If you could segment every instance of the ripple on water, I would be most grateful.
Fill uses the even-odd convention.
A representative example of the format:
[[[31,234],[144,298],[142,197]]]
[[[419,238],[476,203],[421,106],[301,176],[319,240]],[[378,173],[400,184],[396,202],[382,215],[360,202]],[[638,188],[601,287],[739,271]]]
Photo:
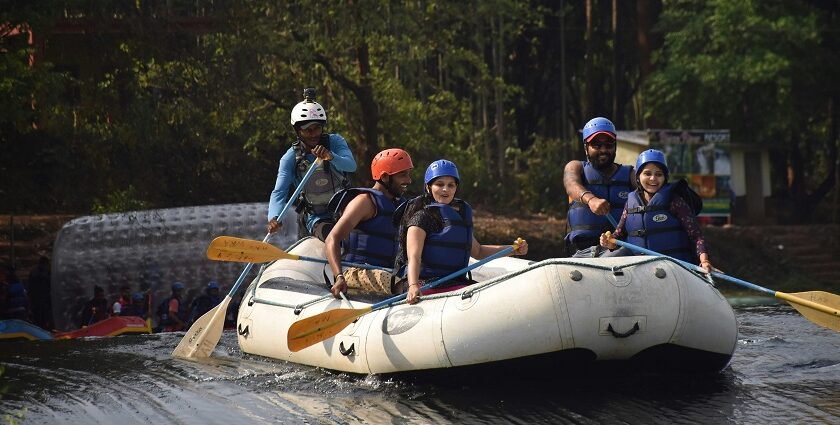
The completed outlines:
[[[243,354],[233,332],[225,332],[212,357],[196,361],[175,360],[169,355],[185,334],[180,333],[4,344],[0,352],[0,363],[4,368],[0,386],[7,389],[0,402],[2,412],[21,412],[27,419],[22,423],[115,423],[126,424],[171,423],[199,424],[216,423],[663,423],[840,423],[840,335],[813,325],[784,305],[737,308],[736,313],[740,326],[738,344],[730,366],[721,373],[701,376],[656,376],[631,372],[558,377],[537,383],[516,381],[514,371],[489,385],[464,382],[421,383],[401,378],[344,374]]]

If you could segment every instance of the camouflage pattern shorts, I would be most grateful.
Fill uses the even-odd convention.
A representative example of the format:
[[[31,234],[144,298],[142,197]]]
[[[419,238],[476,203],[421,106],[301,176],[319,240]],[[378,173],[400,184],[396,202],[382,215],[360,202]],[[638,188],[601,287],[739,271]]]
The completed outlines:
[[[392,295],[391,277],[391,273],[381,270],[372,270],[353,267],[349,267],[342,271],[349,289],[364,292],[369,292],[388,295]]]

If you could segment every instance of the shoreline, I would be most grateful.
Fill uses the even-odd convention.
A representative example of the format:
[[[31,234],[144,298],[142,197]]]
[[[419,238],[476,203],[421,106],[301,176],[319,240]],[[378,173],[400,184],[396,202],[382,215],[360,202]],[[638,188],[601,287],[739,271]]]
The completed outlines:
[[[827,287],[840,282],[840,225],[818,224],[814,225],[764,225],[750,226],[728,225],[722,226],[705,225],[701,228],[708,243],[713,265],[725,273],[778,290],[788,291],[806,288]],[[565,256],[564,236],[566,229],[566,220],[543,214],[525,214],[507,216],[478,211],[474,217],[476,238],[484,244],[507,244],[519,237],[527,238],[530,248],[526,258],[536,261]],[[19,278],[25,279],[41,255],[52,256],[52,248],[58,233],[65,223],[79,216],[67,214],[39,214],[35,215],[14,215],[14,253]],[[0,264],[8,265],[12,254],[10,214],[0,215]]]

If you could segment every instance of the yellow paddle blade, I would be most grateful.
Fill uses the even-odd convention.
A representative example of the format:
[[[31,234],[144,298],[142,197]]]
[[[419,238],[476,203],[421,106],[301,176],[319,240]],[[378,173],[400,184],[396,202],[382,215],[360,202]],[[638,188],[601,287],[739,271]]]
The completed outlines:
[[[806,318],[814,323],[835,331],[840,331],[840,296],[831,293],[820,291],[809,291],[790,294],[780,292],[776,292],[776,296],[788,302],[801,314]]]
[[[340,332],[357,318],[373,310],[371,306],[360,309],[333,309],[298,321],[291,325],[287,334],[287,343],[290,351],[296,352],[332,337]]]
[[[228,294],[221,303],[203,315],[194,322],[173,352],[171,356],[182,358],[205,358],[209,357],[220,340],[224,327],[225,315],[231,298]]]
[[[286,259],[297,260],[299,256],[288,253],[268,243],[255,240],[226,236],[219,236],[212,241],[207,250],[207,257],[212,260],[221,261],[228,261],[250,263],[262,263],[282,259]]]

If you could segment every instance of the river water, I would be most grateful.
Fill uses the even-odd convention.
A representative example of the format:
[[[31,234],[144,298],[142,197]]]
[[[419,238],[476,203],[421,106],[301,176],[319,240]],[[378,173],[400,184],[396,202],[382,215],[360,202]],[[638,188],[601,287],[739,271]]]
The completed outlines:
[[[1,343],[0,348],[0,423],[47,424],[105,424],[360,423],[553,423],[597,424],[606,423],[648,424],[701,423],[773,424],[778,423],[840,423],[840,334],[814,325],[786,305],[770,304],[735,307],[740,333],[737,349],[730,365],[720,373],[708,375],[660,376],[628,371],[558,378],[539,383],[516,381],[514,370],[489,384],[464,382],[430,383],[343,374],[241,354],[233,331],[226,331],[212,358],[199,362],[174,359],[169,355],[184,333],[127,336],[73,340]]]

